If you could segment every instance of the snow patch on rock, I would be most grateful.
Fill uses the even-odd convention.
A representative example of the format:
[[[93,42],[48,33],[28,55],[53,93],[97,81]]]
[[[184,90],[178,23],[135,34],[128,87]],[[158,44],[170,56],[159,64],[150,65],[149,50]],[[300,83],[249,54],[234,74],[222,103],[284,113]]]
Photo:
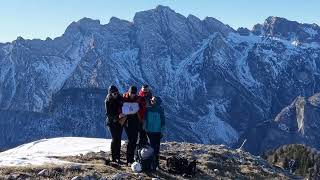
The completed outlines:
[[[70,163],[65,161],[59,160],[53,157],[71,156],[88,153],[89,152],[109,151],[111,143],[111,139],[88,138],[80,137],[59,137],[61,138],[44,139],[36,141],[22,145],[10,150],[0,153],[0,166],[18,166],[37,165],[41,165],[49,163],[52,164],[61,164]]]
[[[218,111],[225,111],[225,105],[227,104],[221,103],[214,103],[209,105],[208,104],[209,112],[206,116],[201,117],[199,121],[192,124],[191,127],[192,128],[194,132],[198,132],[198,136],[200,136],[201,141],[206,144],[218,143],[229,144],[229,145],[237,142],[239,138],[239,134],[238,133],[231,125],[224,121],[216,115]]]

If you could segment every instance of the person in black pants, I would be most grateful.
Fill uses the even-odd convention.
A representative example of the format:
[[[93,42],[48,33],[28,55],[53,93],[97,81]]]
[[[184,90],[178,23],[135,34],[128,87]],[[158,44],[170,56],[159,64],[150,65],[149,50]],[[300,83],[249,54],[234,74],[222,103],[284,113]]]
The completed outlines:
[[[114,162],[121,163],[120,159],[121,139],[123,128],[121,124],[119,122],[119,117],[121,117],[121,113],[122,109],[123,99],[118,90],[115,86],[111,85],[108,90],[108,94],[106,97],[105,102],[105,106],[107,117],[107,125],[109,126],[109,130],[112,137],[111,146],[111,156],[112,154],[111,160]]]
[[[143,109],[141,109],[139,113],[141,119],[140,119],[138,140],[138,144],[141,148],[142,147],[147,144],[148,144],[148,138],[146,132],[144,128],[144,118],[146,111],[148,107],[151,107],[151,102],[150,102],[152,97],[152,93],[148,85],[146,84],[142,86],[140,91],[139,94],[139,96],[144,99],[142,99],[143,105],[144,106]]]
[[[145,120],[145,129],[147,133],[148,139],[149,137],[151,147],[154,149],[154,153],[156,158],[156,167],[160,166],[159,165],[159,161],[160,141],[164,134],[165,124],[165,119],[164,110],[162,106],[161,105],[162,101],[160,97],[152,97],[151,102],[151,106],[147,108]]]
[[[130,110],[129,114],[126,114],[126,118],[127,120],[124,127],[128,138],[127,151],[127,155],[126,153],[127,159],[127,163],[128,165],[134,162],[134,154],[138,137],[139,127],[140,121],[139,112],[143,107],[142,99],[138,96],[137,92],[137,88],[135,86],[131,86],[128,92],[124,94],[123,98],[124,102],[124,107],[134,107]]]

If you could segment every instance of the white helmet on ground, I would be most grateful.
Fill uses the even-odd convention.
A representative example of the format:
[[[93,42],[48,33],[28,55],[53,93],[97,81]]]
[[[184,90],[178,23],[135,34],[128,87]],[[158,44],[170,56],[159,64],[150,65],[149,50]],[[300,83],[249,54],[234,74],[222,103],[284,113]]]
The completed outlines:
[[[137,173],[142,171],[142,167],[140,163],[138,162],[134,162],[131,166],[131,168],[133,172],[137,172]]]

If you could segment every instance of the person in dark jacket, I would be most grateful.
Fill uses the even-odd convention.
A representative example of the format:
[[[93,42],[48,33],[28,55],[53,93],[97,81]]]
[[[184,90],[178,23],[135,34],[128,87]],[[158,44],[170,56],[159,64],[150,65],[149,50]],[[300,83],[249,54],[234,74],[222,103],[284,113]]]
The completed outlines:
[[[162,101],[160,97],[152,97],[151,102],[151,107],[148,107],[146,112],[145,119],[145,123],[144,123],[148,138],[149,138],[151,147],[155,150],[154,151],[156,159],[156,166],[159,166],[159,160],[160,142],[164,132],[165,124],[164,108],[161,105]]]
[[[148,142],[148,140],[146,132],[144,128],[144,117],[146,112],[145,112],[147,108],[151,106],[151,102],[152,94],[148,85],[144,85],[141,88],[140,92],[139,90],[139,96],[144,98],[143,99],[142,103],[143,107],[144,107],[142,111],[140,111],[140,117],[141,119],[139,123],[139,131],[138,140],[139,138],[138,142],[139,146],[143,146],[147,144]]]
[[[123,128],[121,124],[119,122],[119,118],[120,118],[122,114],[121,113],[122,109],[123,99],[118,90],[114,85],[111,85],[108,90],[108,93],[105,99],[105,106],[107,118],[107,125],[109,126],[109,130],[112,137],[111,146],[111,156],[112,154],[111,160],[114,162],[121,163],[120,159],[121,139]]]
[[[128,138],[127,151],[127,155],[126,153],[127,159],[127,163],[131,165],[134,161],[134,154],[137,142],[138,136],[139,127],[139,123],[141,120],[141,116],[140,118],[141,111],[146,111],[144,110],[143,99],[139,96],[138,95],[137,89],[135,86],[131,86],[128,92],[123,95],[124,104],[123,105],[123,110],[127,120],[124,127]]]

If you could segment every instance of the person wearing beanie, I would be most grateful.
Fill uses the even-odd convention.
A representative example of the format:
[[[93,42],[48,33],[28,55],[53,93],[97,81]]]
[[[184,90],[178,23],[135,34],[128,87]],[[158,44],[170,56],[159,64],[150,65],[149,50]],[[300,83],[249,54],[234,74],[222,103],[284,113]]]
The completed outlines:
[[[116,86],[112,85],[108,87],[108,93],[105,99],[105,107],[107,118],[107,125],[109,128],[110,133],[112,138],[111,145],[111,160],[114,162],[121,163],[120,159],[121,139],[123,128],[121,124],[119,122],[119,118],[121,117],[123,100],[122,96],[120,95],[118,90]]]
[[[137,87],[133,86],[131,86],[128,91],[128,92],[123,95],[123,101],[124,101],[122,109],[123,114],[125,114],[127,120],[124,126],[125,130],[126,133],[128,138],[127,151],[126,155],[128,164],[132,164],[134,161],[134,153],[136,148],[136,144],[138,139],[139,126],[141,119],[139,112],[144,111],[145,107],[143,101],[144,101],[142,97],[138,96],[138,92]]]

